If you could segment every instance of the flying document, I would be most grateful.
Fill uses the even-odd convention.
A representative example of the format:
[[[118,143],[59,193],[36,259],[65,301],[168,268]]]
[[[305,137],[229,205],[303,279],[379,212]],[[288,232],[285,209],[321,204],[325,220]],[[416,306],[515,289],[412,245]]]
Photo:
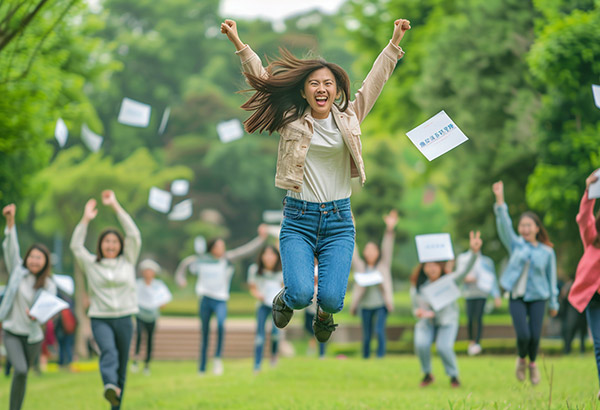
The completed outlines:
[[[167,107],[163,113],[163,114],[160,125],[158,130],[158,134],[161,135],[163,134],[165,130],[170,116],[171,108]]]
[[[171,193],[167,191],[160,189],[156,187],[151,187],[149,194],[148,205],[153,209],[160,212],[164,213],[168,213],[171,207],[172,197]]]
[[[435,281],[422,287],[420,292],[422,293],[427,301],[436,312],[442,309],[459,298],[461,293],[454,280],[448,276],[443,276]]]
[[[595,174],[599,179],[595,182],[591,184],[590,184],[588,192],[588,198],[591,199],[600,198],[600,170],[598,170]]]
[[[30,310],[29,315],[35,318],[40,323],[46,323],[51,318],[59,312],[69,307],[68,303],[57,297],[45,290],[42,290]]]
[[[83,124],[81,131],[81,137],[83,142],[90,151],[95,152],[99,150],[101,146],[103,141],[103,137],[98,135],[93,132],[88,128],[87,124]]]
[[[600,107],[600,85],[592,85],[592,90],[594,98],[595,104],[599,109]]]
[[[121,107],[118,118],[118,122],[127,125],[138,127],[147,127],[149,123],[151,111],[151,106],[128,98],[124,98]]]
[[[75,286],[74,281],[72,277],[67,275],[53,274],[52,279],[58,288],[64,292],[68,295],[72,296],[74,294]]]
[[[383,283],[383,274],[378,271],[373,271],[368,273],[354,272],[354,279],[357,285],[364,287],[372,286]]]
[[[468,140],[464,134],[443,110],[429,120],[412,130],[406,133],[410,140],[429,161],[430,161],[442,155]]]
[[[217,132],[222,143],[226,143],[242,138],[244,132],[240,121],[236,119],[231,120],[222,122],[217,125]]]
[[[201,255],[205,253],[206,253],[207,247],[206,239],[202,236],[197,236],[194,241],[194,249],[197,254]]]
[[[184,179],[177,179],[179,180],[174,180],[171,184],[171,193],[176,196],[186,196],[189,190],[189,181],[188,181]]]
[[[172,210],[168,216],[168,219],[174,221],[181,221],[189,219],[192,215],[193,211],[192,204],[192,199],[186,199],[175,205],[174,205]]]
[[[454,260],[454,254],[450,234],[446,233],[435,234],[417,235],[415,238],[419,262],[421,263]]]
[[[57,121],[55,128],[55,137],[58,143],[61,148],[65,145],[68,138],[68,130],[65,123],[61,117]]]

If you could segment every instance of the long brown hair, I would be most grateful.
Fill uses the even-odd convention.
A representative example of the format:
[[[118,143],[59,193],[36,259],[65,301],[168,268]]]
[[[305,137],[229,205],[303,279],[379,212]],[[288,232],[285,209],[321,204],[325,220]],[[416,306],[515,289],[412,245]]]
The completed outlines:
[[[281,259],[280,254],[278,250],[275,246],[268,244],[263,247],[259,253],[257,261],[258,270],[257,273],[259,275],[263,275],[265,270],[266,270],[262,259],[263,255],[268,249],[274,252],[277,258],[277,261],[273,270],[275,272],[280,272],[282,269]]]
[[[99,262],[104,256],[102,252],[101,244],[104,238],[109,234],[115,234],[118,239],[120,243],[120,250],[117,256],[122,255],[124,250],[124,242],[122,234],[118,230],[114,228],[106,228],[100,235],[97,244],[96,262]]]
[[[46,261],[42,269],[38,273],[34,275],[36,278],[34,285],[34,289],[39,289],[43,287],[47,278],[49,277],[51,271],[51,267],[50,252],[46,246],[39,243],[37,243],[30,246],[25,255],[23,262],[23,267],[27,268],[26,262],[30,254],[34,249],[39,251],[43,253],[45,257]]]
[[[297,119],[301,116],[308,105],[307,101],[300,95],[306,79],[313,71],[323,68],[329,68],[335,77],[338,92],[341,96],[339,103],[335,103],[341,112],[347,109],[350,92],[350,82],[348,74],[339,66],[321,59],[299,59],[286,49],[280,48],[281,57],[271,62],[266,69],[268,74],[266,77],[258,77],[249,73],[244,73],[249,84],[255,92],[241,107],[247,111],[253,111],[252,115],[244,122],[244,127],[249,134],[257,130],[261,132],[266,130],[271,134]]]
[[[519,221],[525,217],[532,219],[536,225],[539,229],[539,230],[536,236],[536,240],[550,247],[553,247],[553,243],[550,241],[548,233],[538,215],[531,211],[527,211],[520,215]]]

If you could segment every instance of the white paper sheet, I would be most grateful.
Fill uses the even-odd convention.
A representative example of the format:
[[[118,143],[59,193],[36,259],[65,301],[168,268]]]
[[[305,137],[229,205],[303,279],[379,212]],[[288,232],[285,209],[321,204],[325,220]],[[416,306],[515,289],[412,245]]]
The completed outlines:
[[[58,143],[61,148],[66,144],[68,137],[68,133],[69,135],[68,129],[63,119],[59,118],[57,121],[55,128],[55,137]]]
[[[52,278],[57,287],[62,291],[68,295],[73,296],[75,288],[75,284],[73,278],[67,275],[53,274]]]
[[[417,235],[415,239],[419,261],[420,263],[441,261],[454,260],[454,254],[450,234],[446,233],[435,234]]]
[[[84,144],[91,152],[96,152],[100,149],[103,142],[103,137],[93,132],[88,128],[87,124],[83,123],[81,131],[81,137]]]
[[[262,216],[265,223],[281,223],[283,219],[283,211],[281,210],[268,210],[264,211]]]
[[[366,287],[377,285],[383,283],[383,276],[381,272],[377,271],[373,271],[368,273],[360,272],[354,272],[354,280],[359,286]]]
[[[235,118],[231,120],[222,122],[217,125],[217,132],[222,143],[227,143],[239,139],[243,137],[244,133],[241,122]]]
[[[413,143],[426,158],[430,161],[442,155],[469,139],[464,134],[442,109],[441,112],[417,127],[406,134]]]
[[[442,309],[459,298],[461,294],[459,289],[453,279],[447,276],[443,276],[435,281],[422,287],[420,291],[424,296],[434,311],[438,311]]]
[[[194,249],[197,254],[201,255],[205,253],[206,253],[207,248],[207,244],[206,239],[202,236],[197,236],[194,240]]]
[[[163,213],[168,213],[170,209],[172,200],[172,196],[170,192],[160,189],[156,187],[151,187],[149,194],[148,204],[151,208]]]
[[[599,108],[600,108],[600,85],[592,85],[592,90],[595,103],[596,107]]]
[[[176,196],[184,196],[188,194],[189,190],[189,181],[184,179],[177,179],[179,180],[174,180],[171,184],[171,193]]]
[[[192,199],[186,199],[174,205],[172,211],[168,214],[168,219],[174,221],[181,221],[189,219],[193,213],[193,208]]]
[[[69,307],[68,303],[46,291],[47,290],[42,290],[30,310],[29,315],[35,318],[39,323],[46,323],[51,318],[61,311]]]
[[[161,135],[163,134],[166,128],[170,115],[171,111],[171,107],[167,107],[163,113],[163,114],[160,125],[158,130],[158,134]]]
[[[594,183],[589,185],[588,198],[591,199],[600,198],[600,170],[598,170],[595,175],[598,176],[599,180]]]
[[[138,127],[147,127],[149,123],[151,111],[151,106],[128,98],[123,98],[118,118],[118,122],[127,125]]]

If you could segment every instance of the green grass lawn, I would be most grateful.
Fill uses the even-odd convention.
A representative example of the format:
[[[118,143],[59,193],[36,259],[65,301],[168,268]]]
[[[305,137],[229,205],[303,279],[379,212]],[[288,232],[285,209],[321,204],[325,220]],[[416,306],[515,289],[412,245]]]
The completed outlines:
[[[417,359],[413,356],[389,356],[382,360],[340,359],[329,357],[323,360],[305,357],[282,359],[276,368],[269,368],[268,361],[261,374],[253,375],[251,360],[225,360],[225,375],[218,377],[209,373],[201,377],[197,375],[195,362],[154,362],[151,376],[129,373],[123,409],[374,409],[594,409],[598,406],[596,396],[598,389],[594,357],[589,354],[584,356],[539,358],[539,362],[543,375],[542,383],[535,387],[517,382],[514,376],[514,357],[483,356],[475,358],[459,356],[459,364],[463,386],[457,390],[451,388],[438,357],[434,358],[435,383],[424,390],[418,387],[421,376]],[[103,400],[99,372],[48,373],[40,377],[30,375],[24,409],[107,409],[107,403]],[[8,401],[9,380],[0,378],[0,408]],[[549,378],[544,372],[544,367],[553,374],[551,407],[549,406],[550,390]]]

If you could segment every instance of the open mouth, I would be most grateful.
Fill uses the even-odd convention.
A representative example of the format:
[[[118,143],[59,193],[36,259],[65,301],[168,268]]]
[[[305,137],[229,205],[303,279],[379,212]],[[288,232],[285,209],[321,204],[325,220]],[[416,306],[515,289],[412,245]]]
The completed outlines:
[[[325,106],[328,100],[329,99],[325,96],[317,96],[316,98],[315,96],[316,103],[317,105],[322,107]]]

